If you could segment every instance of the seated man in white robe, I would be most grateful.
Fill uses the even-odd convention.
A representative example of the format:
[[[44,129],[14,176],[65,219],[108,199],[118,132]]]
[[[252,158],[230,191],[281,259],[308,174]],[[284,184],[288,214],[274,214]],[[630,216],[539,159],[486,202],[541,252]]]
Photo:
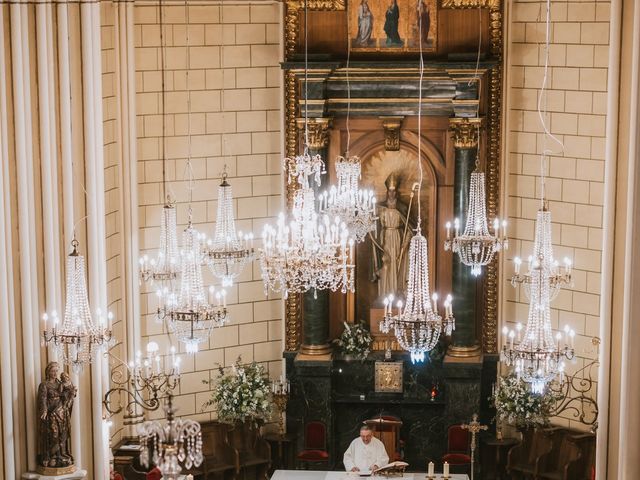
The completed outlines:
[[[368,426],[362,426],[360,430],[360,436],[352,441],[349,447],[344,454],[343,461],[346,471],[357,472],[371,472],[388,464],[389,458],[384,445],[381,441],[373,436],[373,433]]]

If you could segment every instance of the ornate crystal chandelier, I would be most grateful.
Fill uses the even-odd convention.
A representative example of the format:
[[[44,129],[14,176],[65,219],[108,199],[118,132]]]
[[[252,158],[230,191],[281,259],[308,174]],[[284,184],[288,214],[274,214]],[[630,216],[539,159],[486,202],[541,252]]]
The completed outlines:
[[[393,314],[393,294],[384,299],[384,317],[380,324],[380,331],[387,334],[393,328],[397,340],[401,347],[409,352],[413,363],[424,361],[426,352],[430,351],[436,346],[441,334],[450,335],[455,328],[455,320],[453,316],[451,304],[452,300],[450,294],[446,298],[444,304],[444,319],[438,312],[438,294],[430,295],[428,262],[427,241],[418,227],[418,231],[410,241],[408,284],[406,295],[406,303],[403,308],[403,302],[399,299],[396,304],[396,315]]]
[[[169,329],[185,346],[186,353],[196,353],[199,349],[199,344],[208,341],[212,328],[224,325],[228,320],[225,290],[215,292],[214,287],[210,286],[206,295],[202,278],[202,270],[203,256],[201,248],[201,244],[204,237],[193,227],[190,216],[188,225],[183,234],[183,243],[181,253],[181,270],[180,288],[178,292],[173,292],[167,289],[158,289],[158,318],[168,320]]]
[[[574,353],[574,331],[565,326],[564,334],[559,332],[554,335],[551,327],[550,310],[550,302],[561,286],[571,282],[570,264],[566,264],[563,273],[559,270],[558,263],[554,261],[551,240],[551,214],[544,205],[537,215],[534,248],[532,258],[529,263],[529,271],[525,274],[520,274],[520,262],[516,262],[516,274],[512,280],[513,285],[520,283],[524,285],[530,299],[528,318],[526,326],[522,335],[522,326],[518,324],[515,331],[503,328],[503,346],[500,357],[508,366],[514,366],[517,376],[530,384],[533,392],[542,393],[547,383],[558,375],[562,376],[565,368],[564,359],[572,360]]]
[[[219,186],[218,191],[217,217],[214,238],[208,241],[205,253],[206,262],[215,277],[221,279],[222,287],[230,287],[233,283],[233,279],[239,275],[247,264],[254,260],[253,233],[242,235],[242,231],[236,233],[233,211],[233,204],[232,187],[227,181],[226,165],[222,177],[222,182]]]
[[[458,254],[461,262],[465,265],[471,266],[471,273],[475,276],[480,275],[483,266],[489,264],[493,260],[495,253],[508,248],[508,240],[506,236],[506,221],[493,220],[493,235],[489,232],[486,211],[485,174],[479,168],[479,158],[476,157],[476,169],[471,173],[468,208],[465,226],[463,234],[459,235],[460,226],[459,220],[455,218],[453,228],[455,235],[451,236],[451,223],[447,222],[446,227],[447,237],[444,245],[445,251],[450,250]]]
[[[340,217],[345,223],[350,233],[357,243],[362,242],[368,233],[375,229],[377,217],[375,211],[376,199],[373,191],[359,188],[359,180],[361,176],[361,162],[357,156],[347,157],[339,156],[336,160],[337,186],[332,186],[330,190],[323,193],[319,199],[321,211],[332,217]]]
[[[100,310],[96,310],[97,324],[94,324],[89,305],[86,287],[85,266],[84,256],[80,255],[77,249],[79,243],[75,238],[71,243],[73,250],[67,257],[66,268],[66,298],[64,316],[61,325],[57,312],[42,315],[45,325],[43,335],[44,343],[53,345],[64,363],[70,365],[76,370],[81,369],[85,363],[91,363],[97,352],[110,344],[112,336],[112,324],[113,316],[110,311],[105,316]],[[51,330],[48,326],[50,319],[52,323]]]
[[[166,420],[157,420],[145,422],[138,427],[138,431],[141,442],[140,462],[147,468],[152,464],[156,465],[162,474],[162,478],[173,480],[177,480],[182,472],[181,462],[188,469],[199,466],[203,461],[201,427],[199,423],[192,420],[175,417],[175,409],[172,402],[173,397],[170,392],[166,399],[165,410]]]
[[[397,313],[393,315],[393,294],[384,299],[384,316],[380,324],[380,330],[384,333],[388,333],[392,328],[398,342],[402,348],[410,352],[411,361],[415,363],[425,361],[426,353],[435,347],[442,333],[450,336],[455,328],[455,321],[452,310],[452,295],[447,296],[444,303],[444,318],[438,313],[437,294],[430,295],[427,239],[421,233],[421,206],[418,200],[418,209],[416,233],[411,240],[409,250],[409,262],[408,283],[406,293],[406,303],[403,307],[402,299],[396,302]],[[420,64],[418,112],[418,139],[420,140],[421,131],[422,101],[422,87],[424,68],[424,62],[422,52],[422,42],[420,42]],[[418,185],[418,199],[420,199],[423,179],[423,174],[421,150],[421,142],[418,140],[418,152],[417,159],[420,178]],[[422,36],[422,22],[420,21],[420,39]]]
[[[281,213],[275,228],[270,225],[265,226],[263,234],[263,246],[260,250],[260,262],[265,290],[284,291],[285,298],[290,293],[300,293],[310,290],[354,291],[353,239],[349,239],[349,232],[344,222],[337,216],[332,219],[326,214],[318,215],[315,209],[316,205],[315,193],[310,183],[311,176],[319,186],[321,175],[324,171],[324,163],[319,155],[310,156],[305,148],[304,154],[291,159],[285,159],[285,168],[288,172],[288,182],[298,181],[299,187],[295,193],[290,223],[286,222],[285,215]]]
[[[164,286],[177,278],[179,272],[180,262],[177,240],[177,225],[175,204],[168,199],[162,210],[160,237],[160,246],[156,258],[152,259],[145,255],[139,259],[140,267],[140,278],[145,281],[157,282]]]

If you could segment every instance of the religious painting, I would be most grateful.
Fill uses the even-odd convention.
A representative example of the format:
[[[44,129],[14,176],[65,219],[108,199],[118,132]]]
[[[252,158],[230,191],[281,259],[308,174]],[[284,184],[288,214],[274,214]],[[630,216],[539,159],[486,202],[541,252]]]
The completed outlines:
[[[424,53],[435,52],[437,45],[437,0],[349,0],[348,7],[349,40],[353,52],[419,52],[421,47]]]
[[[403,362],[383,362],[377,361],[375,364],[375,393],[403,393]]]
[[[369,324],[374,337],[379,333],[378,324],[382,317],[383,302],[385,297],[392,293],[396,298],[402,298],[406,288],[409,260],[409,245],[418,224],[418,215],[420,215],[421,229],[427,239],[430,250],[435,248],[435,237],[428,234],[435,231],[435,216],[436,184],[434,170],[429,161],[423,154],[423,183],[420,198],[418,198],[418,186],[420,177],[415,151],[403,148],[397,151],[376,150],[369,155],[361,156],[362,168],[362,185],[374,190],[377,202],[377,213],[379,218],[376,231],[370,233],[366,240],[356,246],[356,279],[355,318]]]

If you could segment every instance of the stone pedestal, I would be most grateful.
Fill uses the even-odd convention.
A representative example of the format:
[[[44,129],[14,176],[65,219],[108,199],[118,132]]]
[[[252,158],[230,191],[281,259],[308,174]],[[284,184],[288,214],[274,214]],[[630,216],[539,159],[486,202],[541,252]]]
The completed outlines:
[[[87,471],[80,469],[74,472],[66,474],[60,475],[45,475],[37,473],[29,472],[22,475],[22,480],[79,480],[87,478]]]

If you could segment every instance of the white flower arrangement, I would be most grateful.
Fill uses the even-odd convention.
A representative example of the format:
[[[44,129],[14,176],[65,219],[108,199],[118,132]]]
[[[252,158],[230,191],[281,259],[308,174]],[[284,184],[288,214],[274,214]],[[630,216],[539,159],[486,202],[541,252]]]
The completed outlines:
[[[221,366],[219,367],[220,377],[214,388],[211,398],[203,405],[203,409],[212,405],[217,406],[219,420],[229,423],[240,423],[249,422],[255,425],[260,425],[270,418],[272,410],[269,381],[263,366],[253,362],[247,365],[242,365],[240,356],[233,366],[231,372],[226,374]],[[206,381],[203,382],[211,385],[213,382]]]
[[[513,373],[501,378],[498,386],[494,392],[493,399],[497,413],[497,419],[514,425],[518,428],[526,428],[547,426],[555,403],[559,400],[558,395],[550,388],[546,388],[542,394],[533,393],[529,385],[521,379],[517,378]]]
[[[364,325],[360,323],[350,324],[343,322],[345,328],[344,329],[340,337],[336,341],[336,343],[344,355],[352,355],[363,360],[369,355],[371,345],[373,341],[371,335]]]

